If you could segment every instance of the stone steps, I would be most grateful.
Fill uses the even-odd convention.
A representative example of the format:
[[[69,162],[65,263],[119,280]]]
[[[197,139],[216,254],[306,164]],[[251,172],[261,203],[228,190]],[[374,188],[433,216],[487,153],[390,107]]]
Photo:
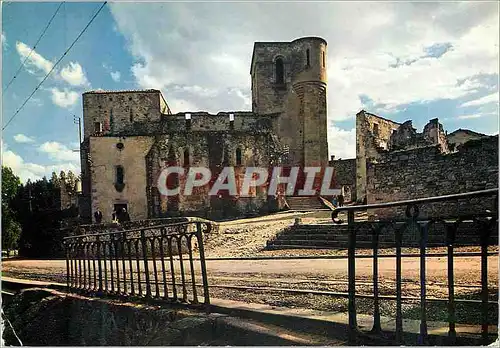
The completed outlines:
[[[286,201],[290,209],[290,210],[301,211],[309,211],[316,210],[325,209],[325,207],[318,197],[286,197]]]
[[[348,248],[348,237],[349,233],[347,224],[304,225],[298,224],[289,227],[283,230],[272,239],[267,242],[267,249],[323,248],[344,249]],[[455,246],[476,246],[480,245],[480,234],[477,226],[470,222],[463,222],[457,232],[455,242]],[[370,223],[364,222],[358,222],[356,234],[356,248],[372,248],[373,236]],[[446,242],[444,226],[431,230],[426,243],[429,247],[438,246],[446,246]],[[382,230],[379,236],[379,247],[395,247],[395,235],[394,230]],[[419,247],[418,237],[410,231],[403,231],[402,247]],[[489,245],[498,245],[498,234],[495,233],[490,236]]]

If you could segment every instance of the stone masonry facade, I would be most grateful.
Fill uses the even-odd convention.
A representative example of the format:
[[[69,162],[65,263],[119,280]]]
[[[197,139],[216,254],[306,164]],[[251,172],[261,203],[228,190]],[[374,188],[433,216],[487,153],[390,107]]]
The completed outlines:
[[[489,189],[498,187],[498,136],[472,140],[465,143],[455,152],[444,153],[439,145],[434,145],[406,150],[383,153],[376,163],[369,163],[367,174],[368,179],[367,190],[368,204],[387,202],[454,194]],[[420,216],[425,217],[470,214],[492,209],[495,205],[492,199],[479,198],[471,200],[460,201],[450,204],[434,203],[421,207]],[[378,218],[394,216],[395,211],[391,209],[380,209],[374,212]],[[404,211],[397,211],[397,216],[404,216]]]
[[[351,188],[353,193],[351,199],[360,203],[372,204],[469,192],[498,187],[498,136],[490,136],[463,129],[447,134],[437,119],[430,120],[419,133],[413,126],[411,119],[401,124],[362,110],[356,116],[356,159],[335,159],[333,155],[329,165],[335,168],[337,186]],[[420,213],[427,216],[461,212],[465,213],[494,208],[493,200],[475,199],[470,201],[449,205],[437,204],[431,205]],[[404,215],[404,212],[391,209],[380,209],[369,214],[376,218],[387,218]]]
[[[306,37],[289,42],[255,42],[250,70],[252,90],[252,111],[230,111],[213,114],[191,111],[173,113],[161,92],[157,90],[127,91],[91,91],[83,94],[84,139],[81,145],[82,179],[82,192],[80,212],[83,221],[90,222],[97,207],[103,212],[103,222],[110,222],[113,209],[126,208],[132,220],[138,220],[183,215],[218,217],[256,214],[279,209],[284,201],[279,197],[267,196],[265,187],[252,190],[249,197],[231,196],[208,196],[206,187],[197,188],[192,196],[165,197],[160,194],[156,183],[160,172],[167,166],[181,166],[187,169],[192,166],[209,167],[214,175],[225,166],[235,167],[237,182],[242,180],[246,167],[267,167],[279,164],[285,166],[328,166],[326,87],[326,40],[315,37]],[[175,182],[182,188],[186,179],[180,175]]]
[[[334,154],[331,158],[329,166],[334,168],[335,176],[335,180],[336,186],[342,190],[342,193],[346,202],[352,202],[356,201],[356,159],[335,159]]]
[[[498,148],[485,145],[487,149],[480,146],[475,148],[479,155],[483,151],[492,151],[487,159],[483,164],[476,162],[476,158],[483,158],[466,155],[465,148],[467,144],[475,142],[486,143],[493,141],[494,137],[466,130],[458,130],[448,135],[437,119],[430,120],[424,127],[422,132],[418,132],[412,125],[411,119],[400,124],[362,110],[356,116],[356,201],[369,203],[428,197],[443,194],[461,193],[470,191],[473,185],[464,186],[461,182],[451,179],[446,185],[442,183],[439,187],[449,187],[445,190],[437,190],[431,183],[435,181],[432,173],[449,172],[447,161],[452,158],[459,158],[463,168],[471,170],[470,180],[481,182],[491,180],[484,176],[486,172],[479,170],[484,167],[488,168],[493,172],[498,170],[498,161],[493,160],[498,157]],[[380,182],[374,183],[373,180],[382,180],[385,175],[391,179],[384,184]],[[404,161],[410,156],[419,159],[413,162]],[[391,177],[392,173],[405,173],[401,176]],[[419,189],[418,195],[413,191],[416,184]],[[478,168],[477,176],[472,168]],[[405,170],[414,171],[413,175]],[[402,160],[395,161],[395,157]],[[458,178],[465,177],[459,174]]]

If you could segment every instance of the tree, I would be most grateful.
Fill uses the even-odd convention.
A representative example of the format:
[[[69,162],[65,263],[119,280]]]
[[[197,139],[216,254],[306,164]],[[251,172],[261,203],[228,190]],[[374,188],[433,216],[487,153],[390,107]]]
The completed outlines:
[[[2,206],[2,249],[7,251],[7,256],[10,256],[10,251],[18,248],[18,244],[21,234],[21,226],[14,218],[12,213],[10,209],[6,209],[3,203]]]
[[[2,166],[2,202],[12,200],[15,196],[21,186],[21,182],[19,178],[13,173],[12,169],[8,167]]]
[[[66,182],[68,189],[68,191],[73,191],[75,190],[76,182],[77,178],[71,170],[69,170],[66,177]]]
[[[56,172],[52,172],[52,177],[51,175],[50,183],[55,187],[59,188],[60,186],[60,181],[59,177],[58,177]]]
[[[9,255],[12,249],[16,248],[21,234],[21,227],[17,220],[12,207],[15,199],[21,187],[21,181],[12,171],[9,167],[2,166],[2,241],[2,248],[7,251],[7,255]]]

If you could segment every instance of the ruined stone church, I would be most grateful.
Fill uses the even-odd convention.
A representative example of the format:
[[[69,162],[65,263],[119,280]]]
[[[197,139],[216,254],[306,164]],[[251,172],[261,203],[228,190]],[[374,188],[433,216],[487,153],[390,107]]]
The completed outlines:
[[[279,198],[267,196],[266,187],[259,187],[250,192],[250,197],[230,196],[208,196],[208,188],[200,187],[190,196],[165,197],[159,194],[156,181],[165,166],[207,167],[215,174],[226,166],[234,166],[237,180],[241,180],[247,167],[266,167],[284,163],[289,166],[328,166],[326,89],[327,83],[327,42],[319,37],[303,37],[290,42],[255,42],[250,69],[252,97],[252,111],[229,111],[212,114],[196,111],[172,112],[160,90],[126,91],[90,91],[83,94],[84,139],[81,145],[82,202],[80,208],[82,218],[89,221],[97,208],[101,209],[105,221],[110,221],[114,209],[126,208],[132,220],[161,217],[178,214],[218,217],[229,215],[255,214],[279,209],[282,203]],[[176,183],[182,187],[184,178],[179,176]]]

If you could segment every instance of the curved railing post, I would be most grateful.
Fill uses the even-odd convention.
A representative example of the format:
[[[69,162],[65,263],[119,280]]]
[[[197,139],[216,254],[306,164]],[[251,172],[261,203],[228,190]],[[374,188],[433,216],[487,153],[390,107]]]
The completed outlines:
[[[98,294],[101,295],[103,291],[102,276],[101,254],[101,244],[99,236],[97,236],[96,239],[97,251],[98,269],[99,281]]]
[[[354,211],[348,211],[348,310],[349,332],[349,344],[355,344],[356,342],[358,330],[357,324],[356,299],[355,262],[356,232],[354,222]]]
[[[196,222],[196,233],[198,244],[199,253],[201,270],[202,274],[203,287],[204,291],[204,302],[207,313],[210,311],[210,302],[209,289],[208,280],[205,257],[203,239],[203,234],[201,224],[201,222]]]
[[[147,247],[147,243],[144,229],[143,228],[140,232],[141,244],[144,263],[144,273],[146,285],[146,297],[149,298],[151,297],[151,288],[149,270],[148,262]]]

